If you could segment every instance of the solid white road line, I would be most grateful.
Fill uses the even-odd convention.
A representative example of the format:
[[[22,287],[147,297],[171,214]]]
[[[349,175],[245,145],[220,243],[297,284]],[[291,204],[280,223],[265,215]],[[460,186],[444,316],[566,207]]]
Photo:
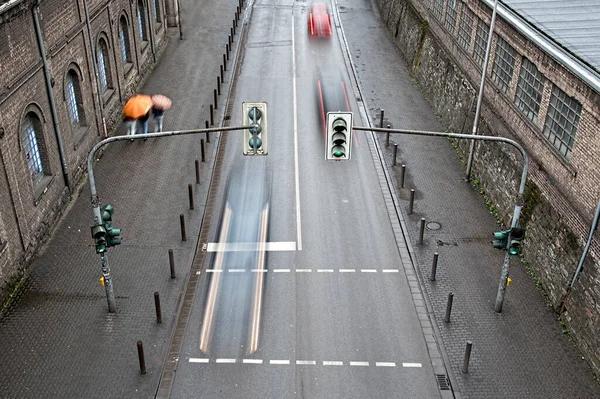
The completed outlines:
[[[221,243],[220,242],[214,243],[207,243],[206,252],[240,252],[245,251],[250,252],[259,250],[261,244],[265,244],[265,251],[296,251],[296,242],[290,241],[292,242],[268,242],[264,243],[254,242]]]
[[[376,367],[396,367],[396,363],[392,362],[376,362]]]
[[[369,366],[369,362],[353,361],[351,361],[350,364],[350,366]]]
[[[323,365],[326,366],[342,366],[343,364],[343,362],[341,361],[323,361]]]
[[[209,363],[209,359],[207,358],[190,358],[189,361],[191,363]]]
[[[297,75],[295,53],[295,38],[294,33],[295,29],[294,18],[292,18],[291,30],[292,34],[292,57],[293,79],[292,81],[293,85],[293,120],[294,142],[294,156],[295,178],[296,221],[297,227],[297,236],[298,250],[302,250],[301,218],[300,205],[299,182],[298,134],[297,89]]]
[[[270,364],[277,365],[289,365],[290,363],[290,361],[288,360],[270,360]]]
[[[262,364],[263,362],[263,360],[261,359],[243,359],[242,363],[249,364]]]
[[[236,363],[236,359],[222,358],[218,358],[217,360],[216,358],[216,363],[225,363],[229,364]]]
[[[301,360],[297,360],[296,363],[298,365],[316,365],[316,361]]]
[[[422,364],[420,363],[402,363],[402,366],[405,367],[409,367],[418,368],[422,367]]]

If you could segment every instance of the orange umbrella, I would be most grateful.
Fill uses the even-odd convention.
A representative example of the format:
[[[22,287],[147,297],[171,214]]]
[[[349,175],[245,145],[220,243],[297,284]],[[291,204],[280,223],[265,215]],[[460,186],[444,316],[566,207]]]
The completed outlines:
[[[172,103],[171,99],[170,99],[164,95],[158,94],[152,96],[153,106],[155,108],[161,110],[167,110],[171,108],[172,104]]]
[[[134,119],[140,118],[148,113],[153,106],[152,99],[149,95],[137,94],[130,98],[126,103],[123,108],[123,116]]]

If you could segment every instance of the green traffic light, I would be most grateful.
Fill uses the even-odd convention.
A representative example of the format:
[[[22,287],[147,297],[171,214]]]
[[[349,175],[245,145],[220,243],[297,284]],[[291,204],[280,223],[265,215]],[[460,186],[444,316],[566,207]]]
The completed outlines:
[[[255,149],[260,149],[262,145],[262,140],[258,137],[251,137],[249,140],[249,147],[252,149],[257,148]],[[256,140],[256,146],[255,148],[254,144]]]
[[[248,110],[248,116],[250,120],[257,121],[262,117],[262,113],[257,107],[253,107]]]

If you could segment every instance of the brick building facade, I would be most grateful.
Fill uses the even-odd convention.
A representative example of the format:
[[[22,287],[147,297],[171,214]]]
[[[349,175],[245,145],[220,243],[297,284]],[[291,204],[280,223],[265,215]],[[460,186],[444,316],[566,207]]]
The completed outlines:
[[[176,4],[175,0],[0,0],[0,293],[6,294],[6,289],[26,271],[27,264],[65,209],[79,182],[85,176],[88,151],[120,124],[122,105],[137,88],[148,70],[153,66],[167,39],[167,19],[175,20]]]
[[[542,286],[555,310],[559,311],[581,256],[600,195],[600,95],[598,89],[567,67],[500,16],[496,20],[482,103],[479,134],[500,135],[517,141],[526,149],[530,163],[523,211],[520,221],[527,229],[523,261]],[[376,0],[382,20],[442,122],[452,132],[471,133],[474,122],[474,113],[485,55],[492,10],[483,0]],[[600,239],[594,238],[583,272],[579,276],[566,303],[566,311],[563,315],[569,330],[596,373],[600,373],[600,272]],[[507,225],[511,218],[523,166],[521,157],[513,148],[493,143],[476,145],[472,175],[480,191],[493,203],[492,208]],[[459,155],[465,159],[468,152],[468,142],[457,143]],[[587,64],[593,78],[600,83],[600,72]]]

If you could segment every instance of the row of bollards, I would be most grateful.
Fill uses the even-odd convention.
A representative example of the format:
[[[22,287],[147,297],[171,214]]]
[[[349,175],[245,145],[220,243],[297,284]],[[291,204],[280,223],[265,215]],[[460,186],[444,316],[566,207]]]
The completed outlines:
[[[468,340],[466,346],[463,363],[461,370],[464,373],[468,373],[468,369],[473,345],[472,341]],[[450,323],[454,294],[452,291],[448,295],[444,320],[445,323]],[[420,218],[419,232],[417,244],[422,246],[424,243],[424,233],[426,225],[426,218]],[[439,253],[435,252],[434,254],[431,268],[430,281],[436,281],[436,276],[438,263]],[[415,189],[411,187],[408,209],[408,214],[412,216],[414,209]],[[400,188],[405,189],[406,164],[402,164],[400,173],[399,184]],[[397,157],[398,145],[394,143],[392,166],[397,167]],[[384,109],[380,109],[379,127],[384,128]],[[385,147],[390,147],[390,132],[386,132]],[[387,129],[391,128],[391,124],[386,124]]]

